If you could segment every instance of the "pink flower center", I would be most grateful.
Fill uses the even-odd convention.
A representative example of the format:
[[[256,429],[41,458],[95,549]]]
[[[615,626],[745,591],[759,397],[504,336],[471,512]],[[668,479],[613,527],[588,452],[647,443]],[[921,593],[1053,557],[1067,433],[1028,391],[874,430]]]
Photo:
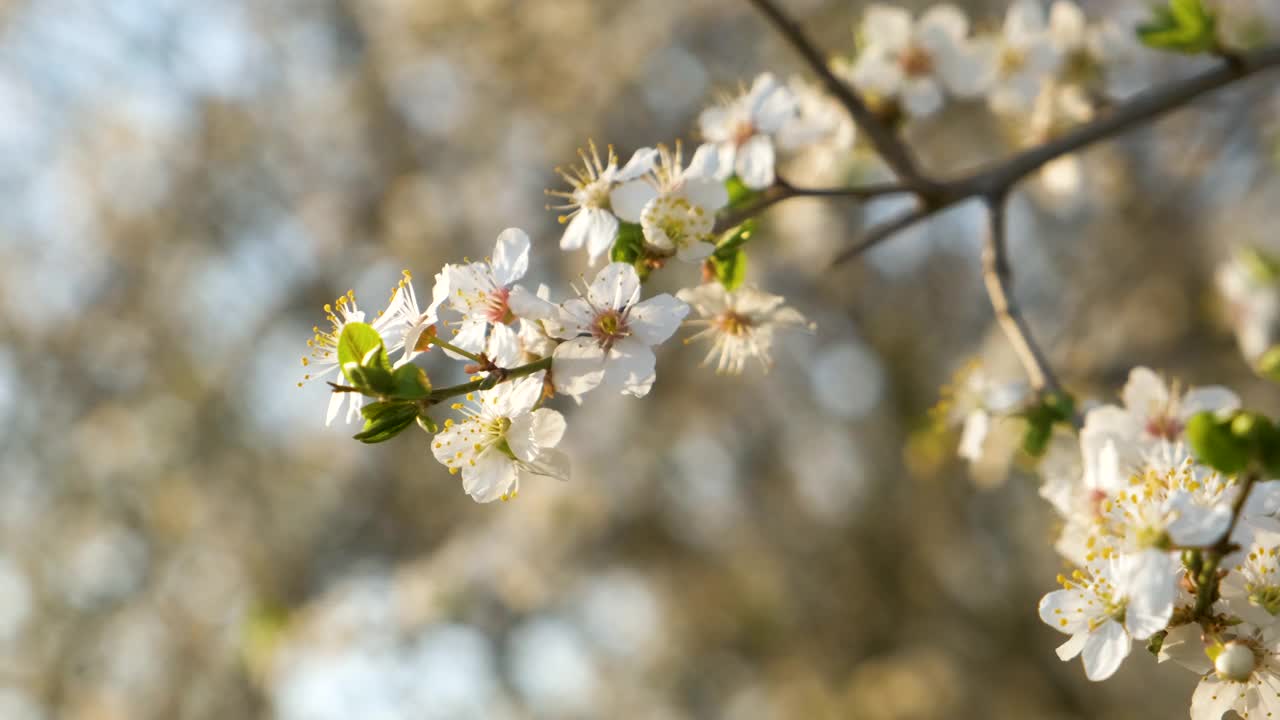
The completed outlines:
[[[899,57],[899,63],[904,74],[910,77],[919,77],[929,75],[933,72],[934,64],[932,55],[926,50],[917,46],[913,46],[904,51]]]
[[[607,309],[599,312],[594,319],[591,328],[592,336],[602,348],[609,350],[616,341],[626,337],[631,334],[627,324],[627,320],[624,314],[614,309]]]
[[[730,134],[730,141],[735,146],[740,146],[757,133],[754,124],[748,119],[741,119],[736,122]]]
[[[509,307],[510,290],[504,287],[499,288],[489,295],[486,301],[485,317],[493,324],[508,323],[515,319]]]
[[[1145,428],[1147,434],[1153,437],[1171,441],[1177,440],[1183,431],[1183,424],[1175,417],[1170,414],[1163,414],[1150,417]]]

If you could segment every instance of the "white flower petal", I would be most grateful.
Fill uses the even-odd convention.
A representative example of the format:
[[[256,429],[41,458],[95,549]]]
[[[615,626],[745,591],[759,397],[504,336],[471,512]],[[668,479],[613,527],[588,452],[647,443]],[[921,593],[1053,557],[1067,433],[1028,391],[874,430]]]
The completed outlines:
[[[530,462],[536,459],[540,449],[535,439],[533,429],[534,418],[532,413],[526,413],[517,417],[512,418],[511,423],[505,435],[508,446],[517,459],[523,462]]]
[[[637,338],[646,345],[656,345],[666,341],[679,327],[681,322],[687,315],[690,308],[686,303],[668,294],[660,294],[636,304],[631,310],[628,326]]]
[[[959,456],[971,462],[977,462],[981,460],[984,443],[990,427],[990,415],[985,411],[980,409],[968,414],[965,419],[958,449]]]
[[[458,331],[450,341],[451,344],[463,350],[474,353],[479,353],[485,349],[487,341],[487,332],[488,325],[487,321],[470,317],[463,319]],[[468,360],[466,358],[446,349],[445,354],[456,360]]]
[[[1046,30],[1046,22],[1043,9],[1040,4],[1039,0],[1016,0],[1008,9],[1005,20],[1003,34],[1006,42],[1021,44],[1033,39],[1039,34]]]
[[[775,178],[775,154],[772,141],[767,135],[754,135],[739,147],[735,168],[740,178],[747,187],[759,190],[771,186]]]
[[[552,376],[555,389],[557,393],[578,397],[598,387],[605,378],[605,353],[593,338],[576,338],[560,344],[553,353],[552,368]]]
[[[1133,369],[1122,392],[1122,398],[1126,409],[1137,417],[1148,418],[1160,413],[1169,405],[1169,393],[1164,381],[1150,369],[1140,366]]]
[[[947,3],[943,3],[931,7],[922,14],[918,22],[917,31],[922,37],[943,37],[954,43],[958,43],[964,40],[968,34],[969,24],[967,17],[964,12],[954,5]]]
[[[1196,503],[1195,498],[1191,493],[1184,491],[1174,491],[1166,502],[1166,512],[1173,511],[1177,516],[1167,527],[1170,538],[1175,544],[1186,546],[1207,546],[1215,543],[1224,537],[1231,523],[1232,515],[1231,508],[1224,504],[1212,507],[1207,507]]]
[[[1056,653],[1061,660],[1067,661],[1079,655],[1082,651],[1087,641],[1089,636],[1087,632],[1081,632],[1072,636],[1064,643],[1056,648]]]
[[[633,223],[638,223],[645,205],[651,200],[658,196],[658,191],[650,182],[644,179],[636,179],[624,183],[613,189],[610,194],[610,205],[613,212],[619,219]]]
[[[1082,650],[1082,658],[1087,678],[1092,681],[1100,681],[1109,678],[1119,667],[1131,650],[1131,640],[1123,627],[1115,621],[1106,621],[1094,631],[1089,634]]]
[[[681,176],[686,182],[692,180],[700,180],[709,181],[715,179],[719,170],[719,149],[717,145],[704,143],[698,147],[691,158],[687,168],[683,171]]]
[[[703,241],[689,243],[678,247],[676,254],[681,261],[692,263],[700,262],[710,256],[715,252],[715,247],[712,243]]]
[[[489,359],[502,368],[511,368],[519,364],[521,357],[521,350],[518,335],[515,329],[508,325],[499,322],[491,327],[486,345],[485,353]]]
[[[635,303],[640,293],[640,281],[634,267],[628,263],[614,262],[604,267],[597,275],[588,289],[587,299],[594,308],[610,308],[621,310],[627,306]]]
[[[1227,388],[1219,386],[1208,386],[1189,389],[1180,401],[1180,414],[1183,419],[1187,419],[1200,412],[1227,413],[1241,408],[1240,398],[1232,391]]]
[[[562,414],[552,409],[541,408],[531,413],[534,440],[540,448],[545,449],[554,447],[560,443],[566,429],[566,422]]]
[[[913,117],[921,118],[931,115],[941,108],[943,101],[943,96],[937,82],[931,77],[919,77],[906,80],[901,95],[902,103],[907,112]]]
[[[544,448],[533,463],[527,468],[529,472],[539,475],[550,477],[566,482],[570,476],[570,460],[568,454],[558,450]]]
[[[628,161],[613,177],[614,182],[623,183],[637,178],[653,170],[659,153],[655,148],[644,147],[635,151]]]
[[[1244,696],[1245,684],[1221,680],[1215,674],[1207,674],[1201,681],[1194,692],[1190,710],[1192,720],[1218,720],[1235,706],[1237,701]]]
[[[496,448],[490,448],[477,458],[474,465],[462,466],[463,490],[477,502],[486,503],[496,500],[510,491],[517,478],[517,469],[514,461]]]
[[[1039,615],[1043,622],[1062,633],[1071,634],[1087,633],[1089,629],[1089,622],[1093,615],[1089,603],[1090,599],[1081,591],[1074,589],[1064,589],[1048,593],[1042,599],[1039,605]]]
[[[517,228],[507,228],[498,236],[490,266],[497,284],[504,287],[509,286],[524,276],[528,269],[530,244],[529,236],[522,230]]]
[[[1204,652],[1203,631],[1199,624],[1192,622],[1169,629],[1162,643],[1158,656],[1158,662],[1165,662],[1170,660],[1199,674],[1207,673],[1213,669],[1212,664]]]
[[[656,359],[651,349],[636,339],[626,338],[616,343],[609,351],[604,380],[602,384],[609,389],[619,389],[622,393],[640,397],[646,396],[656,378],[655,369]]]
[[[535,320],[549,320],[555,318],[558,313],[557,306],[544,298],[529,292],[526,288],[520,285],[516,285],[511,288],[507,301],[508,307],[515,316],[522,319]]]
[[[903,8],[879,4],[873,4],[867,8],[861,25],[862,33],[868,43],[888,48],[896,49],[904,47],[910,42],[913,24],[910,12]]]
[[[701,207],[712,214],[727,205],[729,200],[727,191],[722,181],[713,179],[695,179],[686,181],[680,193],[691,202]]]
[[[1128,598],[1125,616],[1125,627],[1134,638],[1144,640],[1166,627],[1173,611],[1179,562],[1175,556],[1169,552],[1152,549],[1124,556],[1121,561],[1120,591]]]

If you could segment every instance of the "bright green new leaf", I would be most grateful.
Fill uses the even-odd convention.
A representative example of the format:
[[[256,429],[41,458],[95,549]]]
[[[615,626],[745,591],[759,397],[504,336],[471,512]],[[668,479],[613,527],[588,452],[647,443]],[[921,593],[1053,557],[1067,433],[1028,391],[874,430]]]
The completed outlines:
[[[1201,412],[1191,417],[1186,428],[1186,434],[1192,450],[1201,462],[1225,474],[1235,474],[1246,467],[1250,459],[1249,441],[1232,431],[1232,420],[1222,420],[1211,412]]]
[[[1199,54],[1213,50],[1217,45],[1214,15],[1205,7],[1204,0],[1169,0],[1168,6],[1155,8],[1153,20],[1137,27],[1137,35],[1144,44],[1157,49],[1190,54]]]
[[[1280,344],[1272,347],[1262,354],[1256,364],[1256,369],[1260,375],[1275,382],[1280,383]]]
[[[429,433],[434,434],[439,431],[439,427],[435,420],[423,412],[420,412],[417,418],[418,425],[425,431]]]
[[[746,255],[744,250],[739,248],[728,252],[723,255],[718,251],[709,258],[713,269],[718,280],[727,290],[733,290],[740,286],[745,279],[746,269]]]
[[[1022,450],[1035,459],[1041,457],[1047,449],[1052,436],[1054,425],[1061,423],[1070,424],[1074,421],[1075,407],[1074,397],[1066,393],[1048,393],[1037,404],[1023,411],[1022,416],[1027,420],[1028,424],[1023,436]]]
[[[616,239],[610,253],[611,261],[632,264],[643,256],[643,232],[639,224],[626,222],[620,222]]]
[[[395,370],[392,375],[395,388],[393,394],[397,399],[406,400],[417,400],[425,397],[431,392],[431,384],[424,370],[414,364],[406,364]]]
[[[371,364],[384,367],[390,373],[390,363],[385,361],[385,351],[382,338],[374,328],[366,323],[350,322],[345,325],[338,342],[338,359],[345,375],[354,385],[357,380],[348,373],[348,368],[353,365],[360,366]],[[365,363],[372,353],[372,363]]]
[[[725,181],[725,187],[729,197],[729,208],[737,208],[755,200],[761,193],[746,186],[737,175],[733,175]]]
[[[729,256],[732,252],[745,245],[752,235],[756,227],[756,220],[748,219],[738,226],[723,233],[716,245],[716,254],[723,258]]]
[[[416,403],[387,401],[371,403],[361,408],[361,412],[366,420],[363,431],[353,436],[357,440],[370,444],[383,442],[394,437],[407,428],[418,416],[418,409]]]

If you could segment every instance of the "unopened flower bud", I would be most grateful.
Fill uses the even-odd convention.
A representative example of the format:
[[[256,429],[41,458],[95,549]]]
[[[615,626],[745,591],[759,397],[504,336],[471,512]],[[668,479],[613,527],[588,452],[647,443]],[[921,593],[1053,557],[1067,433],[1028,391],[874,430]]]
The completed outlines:
[[[1256,662],[1253,651],[1245,644],[1237,642],[1231,642],[1226,644],[1221,652],[1214,661],[1214,667],[1219,678],[1230,681],[1243,682],[1249,678],[1255,668]]]

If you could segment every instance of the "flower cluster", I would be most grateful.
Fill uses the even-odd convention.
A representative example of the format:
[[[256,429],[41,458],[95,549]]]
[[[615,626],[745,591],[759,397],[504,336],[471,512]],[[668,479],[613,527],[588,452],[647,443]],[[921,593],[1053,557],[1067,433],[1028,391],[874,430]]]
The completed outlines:
[[[844,105],[810,83],[762,74],[739,93],[721,98],[697,117],[702,142],[687,152],[681,141],[636,149],[624,165],[613,148],[580,150],[580,166],[556,170],[568,186],[549,191],[564,227],[558,246],[604,266],[558,302],[548,287],[526,288],[532,241],[522,229],[504,229],[486,260],[447,264],[437,273],[425,309],[406,271],[384,311],[368,322],[351,292],[325,307],[329,328],[315,330],[304,380],[331,378],[332,396],[325,420],[365,418],[359,440],[381,443],[415,423],[432,436],[431,453],[478,503],[514,497],[529,477],[569,478],[569,458],[557,448],[567,432],[566,416],[548,406],[562,396],[581,404],[592,392],[646,397],[657,379],[657,348],[687,326],[686,342],[707,342],[703,366],[738,375],[753,361],[768,370],[779,334],[813,328],[785,299],[746,283],[746,249],[756,234],[754,215],[781,199],[798,195],[870,197],[872,188],[802,189],[783,179],[789,155],[816,154],[835,162],[854,153],[858,136]],[[1073,399],[1039,374],[1036,387],[999,381],[973,368],[948,391],[938,414],[963,427],[960,454],[973,462],[983,457],[994,423],[1024,422],[1023,451],[1041,459],[1042,494],[1062,518],[1056,550],[1077,568],[1040,602],[1040,618],[1070,638],[1057,650],[1064,660],[1080,657],[1091,681],[1115,674],[1137,640],[1203,676],[1192,702],[1192,718],[1208,720],[1233,709],[1246,717],[1280,712],[1280,479],[1280,430],[1267,418],[1241,410],[1238,396],[1223,387],[1180,388],[1143,367],[1131,372],[1119,405],[1100,405],[1079,416]],[[1178,0],[1135,33],[1110,20],[1090,22],[1073,0],[1014,0],[998,32],[978,32],[955,5],[938,4],[918,14],[874,3],[859,24],[857,56],[831,67],[865,97],[866,108],[842,95],[855,114],[875,113],[874,136],[941,111],[948,100],[983,99],[992,112],[1019,129],[1019,142],[1039,145],[1091,119],[1102,106],[1132,93],[1145,83],[1144,47],[1232,56],[1280,32],[1273,2]],[[1241,253],[1217,278],[1245,353],[1262,368],[1280,365],[1275,335],[1280,269],[1260,254]],[[468,382],[435,387],[414,360],[434,347],[464,366]],[[645,293],[645,282],[660,269],[683,279],[675,293]],[[1065,186],[1080,173],[1068,155],[1043,168]],[[1062,424],[1080,428],[1077,437],[1058,432]]]
[[[1172,660],[1203,675],[1191,706],[1194,720],[1216,719],[1232,708],[1245,717],[1264,716],[1280,708],[1280,569],[1277,564],[1280,542],[1280,481],[1268,479],[1253,465],[1234,473],[1224,472],[1198,454],[1198,447],[1213,447],[1198,434],[1196,418],[1229,418],[1239,410],[1239,398],[1221,386],[1180,389],[1141,366],[1131,372],[1119,405],[1103,405],[1088,411],[1077,444],[1064,441],[1052,446],[1041,468],[1046,479],[1040,491],[1063,519],[1057,550],[1079,569],[1058,579],[1063,588],[1044,596],[1039,609],[1042,621],[1070,637],[1057,651],[1064,661],[1080,655],[1089,680],[1110,678],[1130,652],[1134,640],[1148,641],[1162,660]]]

